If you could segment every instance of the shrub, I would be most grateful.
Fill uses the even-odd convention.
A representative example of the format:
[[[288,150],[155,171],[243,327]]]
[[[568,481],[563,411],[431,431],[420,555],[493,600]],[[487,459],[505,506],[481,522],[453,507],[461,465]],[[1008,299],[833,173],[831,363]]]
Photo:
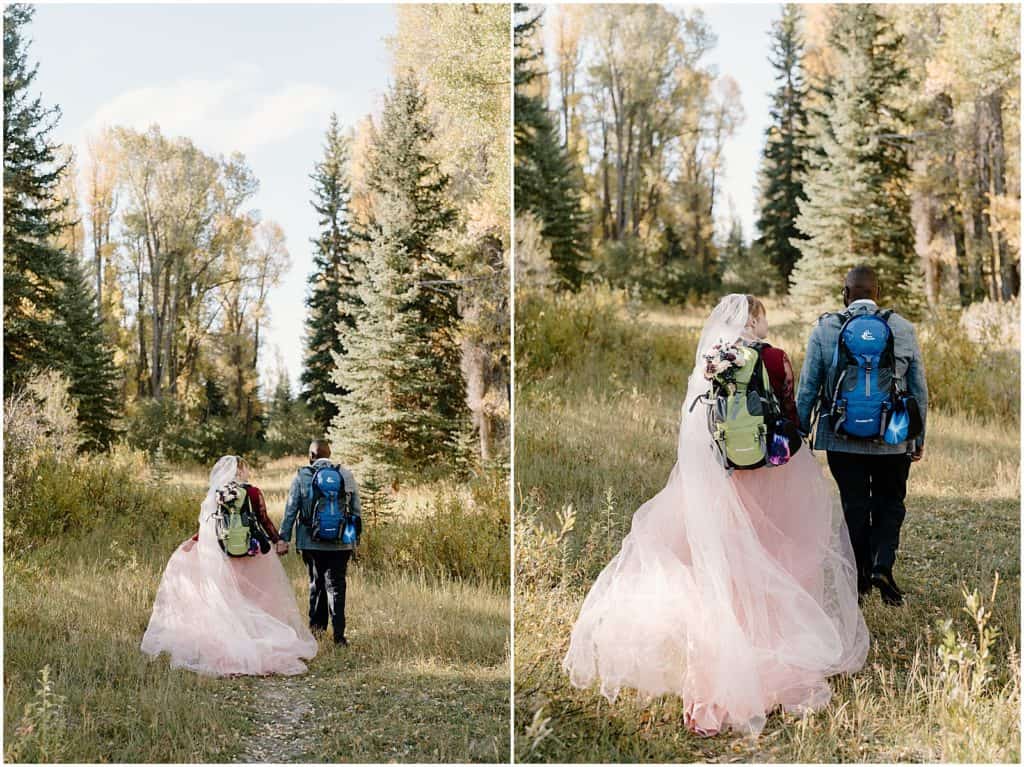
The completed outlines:
[[[382,516],[364,515],[365,530],[360,555],[368,569],[389,572],[399,570],[507,587],[509,580],[509,522],[506,479],[497,472],[472,484],[469,499],[452,488],[444,490],[434,499],[429,510],[419,518],[393,519],[390,514]]]
[[[555,526],[546,525],[541,518],[541,510],[535,498],[530,495],[520,504],[516,516],[515,564],[516,576],[516,590],[524,592],[549,589],[566,584],[574,566],[569,557],[569,538],[575,527],[578,515],[571,504],[565,506],[555,515]]]
[[[81,455],[69,460],[53,454],[42,455],[30,463],[24,464],[8,482],[5,521],[5,555],[11,557],[46,543],[64,539],[79,542],[93,530],[102,529],[107,539],[119,539],[132,546],[163,540],[170,535],[178,538],[196,525],[199,499],[194,494],[153,481],[145,455],[121,446],[108,454]]]
[[[211,416],[207,417],[170,398],[138,402],[127,418],[126,440],[132,446],[153,455],[160,452],[171,461],[208,463],[226,454],[250,454],[263,447],[258,435],[246,435],[242,419],[228,416]]]
[[[720,292],[722,288],[722,282],[718,272],[700,268],[696,263],[672,261],[664,266],[649,271],[641,283],[644,298],[676,306],[697,306],[703,304],[707,296]]]
[[[533,214],[527,211],[518,213],[516,217],[515,228],[516,246],[515,251],[517,284],[538,287],[550,286],[553,281],[550,245],[543,237],[541,224]]]
[[[1015,421],[1019,420],[1020,376],[1019,351],[1011,345],[989,340],[1001,333],[1001,326],[988,324],[978,318],[984,314],[969,315],[965,311],[963,320],[957,311],[942,311],[918,325],[919,338],[929,389],[929,407],[953,413],[970,413],[985,418],[1006,418]],[[980,340],[973,340],[973,333]]]
[[[64,748],[67,725],[64,709],[65,698],[54,691],[49,665],[41,670],[34,698],[26,704],[11,741],[6,744],[5,760],[10,762],[37,763],[64,761],[67,755]]]
[[[1015,349],[1020,349],[1020,301],[1016,299],[1008,302],[995,302],[987,300],[969,305],[963,310],[960,319],[960,324],[972,342]]]
[[[74,455],[81,442],[75,405],[69,393],[69,383],[60,373],[48,371],[29,379],[24,388],[17,389],[4,402],[4,417],[5,477],[7,471],[15,472],[20,462],[31,459],[41,452],[52,453],[64,458]]]
[[[698,335],[697,330],[674,327],[661,328],[639,321],[642,306],[623,290],[614,290],[604,286],[588,285],[575,294],[544,291],[521,291],[517,298],[516,349],[517,375],[527,381],[539,380],[556,369],[576,374],[586,365],[606,373],[624,368],[641,370],[650,375],[664,374],[675,379],[683,369],[687,376],[693,363]]]

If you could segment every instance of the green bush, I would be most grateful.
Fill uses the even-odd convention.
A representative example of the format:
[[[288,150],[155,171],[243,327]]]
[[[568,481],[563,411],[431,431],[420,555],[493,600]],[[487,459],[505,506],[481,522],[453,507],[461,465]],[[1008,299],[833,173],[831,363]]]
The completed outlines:
[[[386,516],[374,523],[368,515],[364,515],[365,530],[359,556],[367,569],[380,572],[406,571],[493,585],[508,588],[510,562],[508,496],[506,480],[501,473],[496,472],[471,484],[471,496],[468,500],[453,488],[440,493],[427,513],[418,518],[393,519]]]
[[[184,533],[196,527],[198,500],[193,493],[167,486],[151,477],[150,468],[143,454],[121,447],[108,454],[83,455],[67,460],[55,455],[45,455],[24,466],[7,481],[5,512],[5,556],[14,556],[50,542],[81,541],[93,531],[101,529],[106,540],[113,538],[134,546],[166,540],[169,536],[179,540]]]
[[[556,371],[565,371],[573,381],[590,383],[596,387],[613,388],[618,378],[634,378],[637,370],[655,386],[671,383],[683,393],[693,363],[700,325],[699,321],[685,327],[638,321],[639,307],[630,301],[625,292],[592,285],[576,294],[521,290],[517,298],[517,375],[521,383],[538,382]],[[1005,321],[985,321],[969,310],[963,319],[960,310],[937,311],[916,325],[929,387],[929,408],[949,413],[972,413],[983,418],[1019,419],[1020,377],[1019,351]],[[801,369],[807,337],[813,325],[801,321],[773,327],[772,340],[786,350],[796,371]]]
[[[1017,422],[1019,418],[1020,383],[1020,366],[1019,349],[1000,341],[982,338],[972,339],[969,331],[960,320],[959,311],[939,312],[918,325],[919,337],[929,389],[929,407],[951,413],[969,413],[984,418],[1002,418]]]
[[[659,328],[638,320],[642,308],[623,291],[591,285],[574,294],[545,291],[521,291],[517,297],[516,350],[517,375],[524,381],[539,380],[556,369],[576,372],[587,366],[608,371],[639,370],[649,375],[660,374],[682,378],[683,386],[692,366],[699,334],[695,329]]]
[[[207,416],[170,398],[158,400],[148,400],[137,403],[127,417],[126,440],[132,446],[153,455],[160,453],[168,459],[177,462],[209,463],[226,454],[251,454],[265,447],[261,434],[246,434],[243,419],[219,415]]]

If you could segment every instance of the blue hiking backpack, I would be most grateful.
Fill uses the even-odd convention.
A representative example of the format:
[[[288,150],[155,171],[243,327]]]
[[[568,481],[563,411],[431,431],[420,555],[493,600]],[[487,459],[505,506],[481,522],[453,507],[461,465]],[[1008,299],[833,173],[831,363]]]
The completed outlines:
[[[359,533],[358,517],[350,513],[345,483],[339,467],[335,465],[326,465],[315,470],[312,480],[311,523],[313,539],[321,541],[339,541],[343,544],[357,544]]]
[[[884,437],[896,404],[898,384],[895,368],[894,337],[888,322],[891,310],[860,314],[845,313],[839,316],[844,319],[826,383],[825,403],[834,432],[859,439],[878,439]]]

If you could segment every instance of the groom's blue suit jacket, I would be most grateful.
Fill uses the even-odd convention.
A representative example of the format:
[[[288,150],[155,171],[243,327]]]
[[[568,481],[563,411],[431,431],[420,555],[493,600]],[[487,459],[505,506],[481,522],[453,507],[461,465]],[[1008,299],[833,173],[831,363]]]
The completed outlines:
[[[818,400],[832,362],[842,323],[838,314],[828,314],[821,318],[811,334],[800,378],[797,400],[797,408],[801,430],[805,435],[810,433],[813,408]],[[921,412],[922,420],[926,425],[928,392],[924,368],[914,326],[900,315],[893,313],[888,321],[894,337],[894,351],[897,377],[902,378],[908,392],[916,398]],[[916,439],[914,446],[905,442],[898,445],[890,445],[881,441],[850,438],[834,433],[828,413],[821,412],[814,437],[814,449],[820,450],[868,454],[898,454],[910,452],[916,447],[924,444],[925,431]],[[873,312],[879,308],[871,300],[858,300],[849,305],[848,310],[854,314]]]

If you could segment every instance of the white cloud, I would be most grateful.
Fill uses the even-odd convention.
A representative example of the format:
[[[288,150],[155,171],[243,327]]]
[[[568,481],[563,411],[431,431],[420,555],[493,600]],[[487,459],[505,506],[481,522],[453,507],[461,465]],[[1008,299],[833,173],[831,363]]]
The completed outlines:
[[[237,150],[245,152],[287,139],[312,122],[323,122],[335,98],[330,88],[312,83],[292,83],[271,91],[262,90],[249,82],[228,78],[224,79],[185,79],[165,84],[137,88],[123,92],[99,107],[85,127],[85,135],[95,134],[103,126],[120,125],[142,130],[157,122],[166,135],[189,137],[205,150],[226,153]]]

